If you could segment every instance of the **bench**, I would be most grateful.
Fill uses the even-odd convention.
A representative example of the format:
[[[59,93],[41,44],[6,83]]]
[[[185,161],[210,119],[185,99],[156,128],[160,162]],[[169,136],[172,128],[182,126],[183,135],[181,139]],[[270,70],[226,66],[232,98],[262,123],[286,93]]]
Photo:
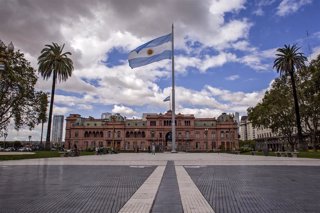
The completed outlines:
[[[80,152],[79,154],[79,151],[69,150],[67,150],[63,152],[59,152],[60,156],[63,157],[74,157],[79,156]]]
[[[297,157],[297,156],[299,152],[275,152],[276,156],[279,157]]]

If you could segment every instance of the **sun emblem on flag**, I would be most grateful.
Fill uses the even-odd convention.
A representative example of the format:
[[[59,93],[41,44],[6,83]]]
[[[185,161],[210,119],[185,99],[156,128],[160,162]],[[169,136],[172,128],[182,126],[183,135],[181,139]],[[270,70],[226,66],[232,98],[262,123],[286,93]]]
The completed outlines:
[[[155,52],[151,49],[148,49],[147,52],[148,55],[151,55]]]

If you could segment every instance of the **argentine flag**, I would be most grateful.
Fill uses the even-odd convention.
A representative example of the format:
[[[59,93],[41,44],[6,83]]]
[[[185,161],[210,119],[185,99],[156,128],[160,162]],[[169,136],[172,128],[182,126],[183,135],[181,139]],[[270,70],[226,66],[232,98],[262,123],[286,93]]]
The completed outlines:
[[[142,66],[158,61],[165,59],[171,59],[172,55],[172,51],[171,47],[172,43],[172,35],[170,32],[170,34],[163,36],[160,37],[150,41],[138,47],[130,52],[128,57],[129,63],[130,68],[134,68]]]

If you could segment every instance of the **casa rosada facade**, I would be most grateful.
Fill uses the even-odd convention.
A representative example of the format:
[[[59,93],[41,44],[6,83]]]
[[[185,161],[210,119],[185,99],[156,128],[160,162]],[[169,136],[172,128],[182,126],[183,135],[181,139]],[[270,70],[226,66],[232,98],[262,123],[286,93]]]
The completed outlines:
[[[92,149],[99,147],[111,148],[121,151],[147,151],[153,143],[158,151],[170,151],[172,144],[171,140],[172,128],[171,124],[172,113],[170,110],[164,114],[150,113],[143,114],[143,119],[128,119],[118,114],[113,114],[101,119],[96,119],[92,117],[84,118],[77,114],[71,114],[66,119],[66,125],[65,148],[72,148],[76,147],[81,150]],[[176,130],[176,151],[209,151],[222,150],[231,151],[239,149],[238,138],[238,127],[232,116],[224,113],[217,118],[195,118],[194,115],[186,114],[177,114],[175,118]]]

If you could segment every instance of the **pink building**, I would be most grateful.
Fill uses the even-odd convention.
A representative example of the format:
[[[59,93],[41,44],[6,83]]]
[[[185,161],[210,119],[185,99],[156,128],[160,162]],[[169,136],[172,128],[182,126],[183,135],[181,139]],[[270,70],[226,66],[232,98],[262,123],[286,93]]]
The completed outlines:
[[[83,150],[90,149],[97,147],[112,147],[117,150],[124,151],[147,151],[149,146],[154,143],[158,151],[171,151],[171,110],[164,114],[150,113],[143,114],[143,119],[127,119],[119,114],[115,114],[102,119],[96,119],[91,117],[87,118],[83,118],[78,114],[71,114],[67,117],[65,143],[65,148],[72,148],[76,144],[78,148]],[[237,123],[234,121],[233,116],[224,113],[217,118],[195,118],[194,115],[180,114],[176,114],[176,151],[205,151],[226,150],[232,151],[239,149],[238,138],[238,130]]]

